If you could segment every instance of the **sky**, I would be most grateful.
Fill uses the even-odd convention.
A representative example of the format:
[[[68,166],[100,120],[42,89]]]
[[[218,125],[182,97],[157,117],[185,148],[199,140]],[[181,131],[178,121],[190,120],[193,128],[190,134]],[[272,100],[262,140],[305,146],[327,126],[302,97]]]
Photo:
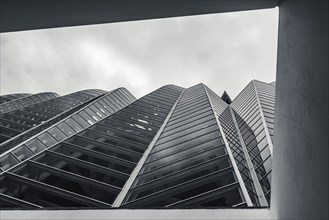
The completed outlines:
[[[269,83],[275,81],[278,26],[278,8],[269,9],[182,17],[104,24],[4,33],[0,33],[1,45],[0,94],[23,93],[55,92],[62,95],[85,89],[101,89],[109,91],[119,87],[125,87],[138,98],[166,84],[174,84],[186,88],[201,83],[205,84],[220,96],[225,89],[232,99],[252,80],[255,79]]]

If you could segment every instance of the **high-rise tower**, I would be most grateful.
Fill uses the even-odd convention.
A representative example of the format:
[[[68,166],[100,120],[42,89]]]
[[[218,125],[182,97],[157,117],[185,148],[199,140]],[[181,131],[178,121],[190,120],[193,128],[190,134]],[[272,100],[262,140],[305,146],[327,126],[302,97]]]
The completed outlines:
[[[271,123],[274,117],[274,85],[253,81],[230,103],[226,97],[224,100],[202,83],[186,89],[172,85],[165,86],[137,100],[127,90],[122,88],[108,92],[102,92],[85,102],[80,102],[75,108],[64,111],[68,113],[58,119],[52,118],[42,130],[30,135],[13,146],[6,148],[0,156],[0,207],[7,207],[75,207],[172,208],[178,208],[267,206],[269,201],[270,187],[271,160],[273,128]],[[10,118],[22,112],[22,116],[33,115],[34,110],[27,113],[26,109],[36,109],[35,105],[41,108],[52,100],[61,98],[57,96],[37,104],[32,104],[3,113],[0,121],[15,123]]]

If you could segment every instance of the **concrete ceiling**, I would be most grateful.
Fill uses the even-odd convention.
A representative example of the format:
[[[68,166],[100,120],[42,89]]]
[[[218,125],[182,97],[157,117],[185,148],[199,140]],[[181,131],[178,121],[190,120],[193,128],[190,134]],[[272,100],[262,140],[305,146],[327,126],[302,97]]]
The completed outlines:
[[[147,19],[161,18],[192,15],[227,12],[258,9],[273,8],[279,4],[279,0],[193,0],[189,1],[183,0],[120,0],[55,0],[0,0],[1,6],[1,19],[0,32],[7,32],[60,27],[96,24]]]

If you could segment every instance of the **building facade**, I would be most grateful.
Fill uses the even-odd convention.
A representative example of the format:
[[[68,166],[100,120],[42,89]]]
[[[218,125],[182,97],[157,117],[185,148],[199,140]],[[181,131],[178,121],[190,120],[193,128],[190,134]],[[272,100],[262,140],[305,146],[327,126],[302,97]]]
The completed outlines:
[[[126,89],[121,88],[108,92],[97,90],[87,90],[61,97],[56,94],[46,100],[36,103],[14,104],[21,100],[38,95],[29,95],[1,104],[0,127],[4,139],[0,156],[0,208],[90,207],[107,208],[115,207],[128,208],[197,208],[269,206],[271,185],[271,167],[273,144],[273,130],[275,85],[254,80],[230,103],[227,93],[224,100],[202,83],[186,89],[172,85],[163,86],[137,100]],[[49,112],[57,113],[49,117],[41,115]],[[36,124],[29,127],[25,125],[31,121]],[[19,126],[26,128],[19,133]],[[17,132],[9,136],[11,130]]]

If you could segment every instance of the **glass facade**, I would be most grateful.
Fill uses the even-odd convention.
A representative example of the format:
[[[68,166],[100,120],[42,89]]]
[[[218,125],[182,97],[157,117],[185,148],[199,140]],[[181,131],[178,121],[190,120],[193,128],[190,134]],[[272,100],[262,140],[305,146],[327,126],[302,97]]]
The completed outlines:
[[[18,93],[16,94],[12,94],[4,95],[0,96],[0,105],[2,105],[4,103],[8,102],[22,98],[26,97],[31,95],[32,94],[22,93]],[[54,93],[54,94],[58,96],[58,95]]]
[[[121,88],[107,92],[99,90],[87,90],[60,97],[53,98],[8,111],[0,115],[1,136],[4,143],[10,139],[12,145],[0,152],[0,208],[84,207],[161,208],[196,208],[268,206],[270,198],[272,161],[275,83],[269,84],[254,80],[229,104],[224,101],[215,93],[205,85],[199,84],[186,89],[172,85],[166,85],[136,100],[126,89]],[[25,139],[15,142],[15,138],[25,134]],[[35,95],[30,95],[16,100],[21,100]]]
[[[234,113],[233,114],[236,119],[239,130],[242,136],[242,140],[247,148],[248,154],[251,160],[263,193],[269,205],[270,202],[272,161],[273,138],[275,97],[275,89],[273,85],[254,80],[234,99],[231,105]]]
[[[240,173],[243,179],[245,185],[247,189],[249,195],[252,201],[254,206],[258,206],[260,205],[257,194],[252,177],[250,173],[250,168],[252,167],[249,167],[247,161],[250,158],[245,158],[247,157],[241,143],[238,132],[240,132],[236,129],[232,114],[231,113],[231,107],[227,107],[222,113],[219,118],[220,121],[222,125],[228,143],[233,155],[238,167]]]
[[[176,101],[182,91],[178,86],[165,86],[151,93],[136,101],[126,90],[121,89],[122,93],[114,91],[107,97],[81,110],[70,122],[72,127],[67,123],[63,126],[55,126],[11,152],[3,157],[1,162],[3,172],[0,176],[1,180],[0,190],[1,200],[1,207],[110,207],[119,193],[145,151],[165,119],[172,106]],[[70,137],[61,139],[70,132],[74,132],[74,128],[81,128],[78,132]],[[106,115],[105,112],[111,113],[114,109],[118,110],[112,114]],[[27,151],[32,156],[27,159],[28,155],[22,151]]]
[[[2,104],[4,108],[6,106],[8,110],[1,114],[0,115],[0,154],[33,136],[41,132],[52,125],[83,107],[98,97],[104,94],[106,91],[96,90],[85,90],[60,97],[56,97],[53,93],[42,93],[30,96]],[[27,104],[24,105],[20,103],[23,99]],[[9,110],[9,103],[12,106]]]
[[[213,106],[208,97],[204,84],[200,84],[185,90],[174,109],[172,114],[152,149],[125,198],[121,207],[135,208],[133,207],[145,208],[168,207],[172,208],[191,207],[196,207],[245,206],[245,200],[240,188],[223,140],[213,111]]]
[[[55,93],[38,93],[40,94],[31,95],[15,96],[15,99],[10,100],[6,102],[0,102],[0,114],[6,113],[22,108],[38,103],[46,101],[52,99],[57,98],[59,95]],[[8,97],[8,95],[4,97],[3,96],[0,96],[0,100],[5,98],[6,97]]]
[[[44,129],[34,137],[21,144],[19,144],[14,148],[10,151],[0,156],[0,163],[6,155],[11,154],[16,151],[19,151],[15,148],[21,149],[30,148],[34,152],[31,156],[65,139],[85,129],[91,125],[86,122],[94,117],[99,120],[108,116],[114,113],[136,100],[127,90],[123,88],[119,88],[108,93],[100,97],[85,107],[79,110],[72,114],[50,127]],[[24,160],[18,161],[9,166],[4,162],[2,162],[2,170],[6,170]],[[82,113],[80,112],[88,112],[88,116],[83,117],[75,117]],[[122,97],[118,103],[114,102],[114,95]],[[24,161],[29,157],[25,156]],[[41,142],[43,144],[35,144]],[[106,104],[105,102],[110,103]],[[105,110],[102,109],[109,109]]]

